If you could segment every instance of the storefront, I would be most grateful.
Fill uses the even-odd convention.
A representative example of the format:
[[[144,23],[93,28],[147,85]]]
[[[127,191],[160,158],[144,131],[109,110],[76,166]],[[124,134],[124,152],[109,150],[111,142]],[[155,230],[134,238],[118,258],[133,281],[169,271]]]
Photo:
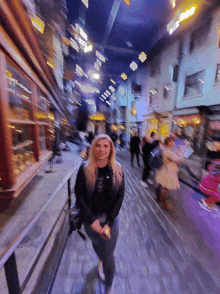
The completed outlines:
[[[202,144],[203,139],[202,136],[203,134],[202,117],[200,114],[196,113],[195,114],[191,114],[178,116],[174,116],[173,119],[173,131],[177,133],[180,138],[186,140],[195,150],[199,150]]]
[[[0,165],[0,205],[2,209],[7,200],[17,196],[50,158],[52,154],[51,147],[51,136],[54,136],[54,114],[48,112],[51,105],[54,111],[62,116],[64,109],[57,93],[55,82],[51,75],[31,26],[31,24],[26,12],[19,2],[15,11],[6,5],[2,7],[2,21],[7,20],[7,25],[1,27],[0,34],[0,133],[1,140],[0,149],[1,158]],[[22,23],[22,31],[19,24]]]

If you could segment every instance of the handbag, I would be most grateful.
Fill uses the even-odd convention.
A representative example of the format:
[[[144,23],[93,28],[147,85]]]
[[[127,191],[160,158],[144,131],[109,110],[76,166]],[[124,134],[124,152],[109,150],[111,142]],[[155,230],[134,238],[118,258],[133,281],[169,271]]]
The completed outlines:
[[[82,219],[80,210],[75,204],[71,206],[69,210],[69,226],[70,224],[69,234],[70,234],[74,231],[76,231],[80,236],[83,240],[87,240],[86,239],[85,235],[81,232],[80,231],[80,230],[82,226]]]

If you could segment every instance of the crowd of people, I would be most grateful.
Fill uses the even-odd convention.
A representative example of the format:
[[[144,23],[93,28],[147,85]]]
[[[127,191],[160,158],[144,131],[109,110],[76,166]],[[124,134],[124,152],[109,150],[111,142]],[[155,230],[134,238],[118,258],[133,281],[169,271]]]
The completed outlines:
[[[114,131],[110,136],[106,134],[100,134],[96,136],[91,132],[85,135],[83,139],[89,147],[87,155],[78,172],[75,186],[76,204],[80,211],[81,219],[88,237],[91,239],[93,248],[99,259],[98,263],[99,281],[100,293],[107,294],[113,293],[112,285],[115,272],[115,265],[114,252],[117,241],[119,230],[118,222],[119,220],[118,215],[123,201],[125,188],[123,167],[115,160],[116,143],[118,140],[118,136]],[[150,136],[146,136],[141,140],[136,130],[130,141],[131,165],[134,169],[134,155],[136,158],[138,166],[141,166],[139,157],[141,152],[143,159],[143,173],[140,182],[147,189],[149,184],[155,185],[156,199],[162,208],[168,210],[174,210],[170,203],[170,191],[180,189],[180,185],[178,177],[178,164],[184,161],[186,151],[186,147],[178,137],[176,133],[173,133],[162,142],[156,132],[152,132]],[[201,207],[209,209],[215,209],[215,204],[220,200],[220,158],[210,164],[208,175],[198,184],[201,191],[207,197],[200,202]],[[124,139],[121,135],[119,149],[124,147]],[[154,175],[154,183],[149,179],[150,175]]]

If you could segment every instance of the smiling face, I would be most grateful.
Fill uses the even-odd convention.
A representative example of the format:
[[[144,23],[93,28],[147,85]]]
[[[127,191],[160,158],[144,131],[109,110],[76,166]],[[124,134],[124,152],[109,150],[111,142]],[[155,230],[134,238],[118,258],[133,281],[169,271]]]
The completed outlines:
[[[94,152],[95,156],[97,160],[107,160],[109,157],[111,150],[110,142],[106,139],[100,139],[102,140],[98,140],[95,145]]]

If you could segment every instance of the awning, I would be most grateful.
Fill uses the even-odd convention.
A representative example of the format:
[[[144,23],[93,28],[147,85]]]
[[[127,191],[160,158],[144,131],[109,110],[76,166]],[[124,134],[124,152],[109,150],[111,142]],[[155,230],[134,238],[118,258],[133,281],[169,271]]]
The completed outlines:
[[[88,117],[91,119],[89,120],[102,121],[106,120],[105,116],[101,113],[98,113],[94,114]]]

